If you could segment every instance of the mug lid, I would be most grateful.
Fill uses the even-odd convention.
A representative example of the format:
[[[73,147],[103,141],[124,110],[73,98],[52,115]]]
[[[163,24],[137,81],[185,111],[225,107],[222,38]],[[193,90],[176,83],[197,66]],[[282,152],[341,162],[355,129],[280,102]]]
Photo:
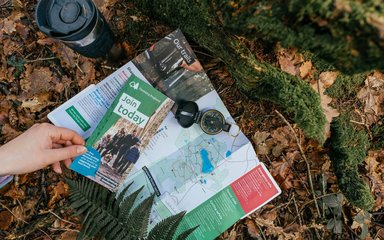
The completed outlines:
[[[41,0],[38,4],[36,10],[36,17],[37,23],[40,29],[41,30],[48,35],[58,37],[69,35],[87,26],[92,20],[97,11],[93,3],[88,0]]]

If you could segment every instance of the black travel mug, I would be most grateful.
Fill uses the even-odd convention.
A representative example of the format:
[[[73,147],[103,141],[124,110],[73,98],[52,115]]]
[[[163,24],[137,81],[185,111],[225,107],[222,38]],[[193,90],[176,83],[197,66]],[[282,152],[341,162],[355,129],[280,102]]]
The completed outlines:
[[[77,52],[87,57],[95,58],[105,56],[111,49],[114,44],[114,36],[108,24],[100,12],[91,0],[40,0],[37,5],[35,15],[37,24],[40,30],[50,37],[58,39]]]

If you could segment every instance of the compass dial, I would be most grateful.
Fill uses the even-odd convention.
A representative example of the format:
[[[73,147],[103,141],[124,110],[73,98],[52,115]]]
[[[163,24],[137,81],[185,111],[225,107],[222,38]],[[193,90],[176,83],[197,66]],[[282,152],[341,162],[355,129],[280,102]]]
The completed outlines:
[[[224,124],[225,122],[224,117],[220,111],[212,109],[207,111],[203,113],[202,114],[200,122],[200,125],[203,131],[208,134],[213,135],[220,133],[223,129]]]

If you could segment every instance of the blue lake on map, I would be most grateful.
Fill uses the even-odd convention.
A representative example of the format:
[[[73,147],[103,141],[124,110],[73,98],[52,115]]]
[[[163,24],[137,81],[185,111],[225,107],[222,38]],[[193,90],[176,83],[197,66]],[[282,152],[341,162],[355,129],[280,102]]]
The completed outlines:
[[[214,169],[214,167],[211,162],[209,158],[209,155],[207,150],[203,148],[203,149],[200,150],[200,155],[202,159],[202,173],[209,173],[213,171]]]
[[[226,153],[226,157],[229,157],[232,153],[229,149]]]

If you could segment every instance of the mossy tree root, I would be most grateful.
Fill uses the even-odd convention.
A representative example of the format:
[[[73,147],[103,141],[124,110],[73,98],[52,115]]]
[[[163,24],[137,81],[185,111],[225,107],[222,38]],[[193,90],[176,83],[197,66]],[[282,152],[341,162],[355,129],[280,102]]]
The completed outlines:
[[[343,114],[331,123],[331,137],[330,142],[331,152],[330,156],[333,164],[333,168],[338,181],[338,185],[340,189],[351,204],[362,209],[367,210],[373,209],[374,200],[369,188],[358,175],[358,165],[364,161],[369,147],[369,141],[367,133],[362,129],[355,128],[350,121],[350,117],[346,114]]]
[[[172,0],[160,0],[156,1],[144,0],[133,0],[135,6],[154,19],[162,21],[174,27],[179,27],[190,38],[197,42],[198,44],[212,52],[214,56],[219,57],[227,66],[231,74],[237,81],[239,87],[250,97],[262,99],[270,101],[283,107],[285,111],[291,115],[293,119],[308,137],[316,139],[322,144],[324,140],[323,131],[326,120],[320,105],[320,100],[318,96],[307,83],[297,77],[290,75],[271,65],[259,61],[255,57],[243,43],[231,35],[226,34],[220,25],[211,14],[211,3],[203,2]]]

